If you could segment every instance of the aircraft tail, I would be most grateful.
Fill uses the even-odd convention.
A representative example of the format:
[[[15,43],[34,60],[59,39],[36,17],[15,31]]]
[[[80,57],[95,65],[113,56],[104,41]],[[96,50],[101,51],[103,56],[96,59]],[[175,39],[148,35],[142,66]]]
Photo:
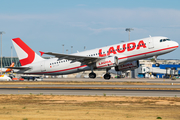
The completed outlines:
[[[12,70],[13,69],[7,68],[6,72],[11,72]],[[14,67],[14,64],[16,63],[12,62],[10,66],[10,67]]]
[[[15,48],[16,52],[22,66],[28,65],[30,64],[44,60],[42,57],[37,54],[26,44],[19,38],[15,38],[13,39],[12,40],[13,44]]]

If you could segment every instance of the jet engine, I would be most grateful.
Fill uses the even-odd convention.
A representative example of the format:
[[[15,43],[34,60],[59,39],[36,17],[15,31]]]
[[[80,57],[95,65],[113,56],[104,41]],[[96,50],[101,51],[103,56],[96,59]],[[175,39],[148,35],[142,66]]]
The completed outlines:
[[[115,65],[115,70],[118,71],[122,71],[133,70],[139,67],[139,61],[131,61],[133,62],[129,62],[116,66]]]
[[[118,65],[118,57],[114,56],[110,56],[112,57],[108,57],[100,60],[96,62],[96,67],[99,68],[104,68],[116,66]]]

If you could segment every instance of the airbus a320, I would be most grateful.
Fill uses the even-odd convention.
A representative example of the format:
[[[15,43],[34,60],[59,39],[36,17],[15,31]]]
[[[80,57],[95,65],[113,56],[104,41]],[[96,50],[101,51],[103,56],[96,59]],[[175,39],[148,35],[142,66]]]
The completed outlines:
[[[83,71],[92,70],[89,74],[89,78],[96,78],[96,74],[94,72],[95,69],[106,69],[106,74],[104,75],[104,79],[110,79],[111,77],[110,73],[108,71],[114,66],[116,71],[121,70],[123,69],[118,69],[118,67],[128,63],[129,64],[132,62],[151,57],[155,56],[155,58],[160,55],[168,53],[177,49],[179,45],[177,42],[173,41],[166,37],[158,36],[156,37],[150,37],[132,41],[108,46],[76,53],[72,54],[64,54],[49,52],[41,52],[40,50],[41,56],[36,53],[27,45],[19,38],[16,38],[12,39],[12,41],[19,59],[22,66],[20,67],[13,67],[13,69],[19,69],[15,72],[20,73],[30,74],[49,75],[62,75],[80,72]],[[50,59],[45,59],[41,57],[44,54],[45,54],[53,56],[55,57]],[[157,67],[160,64],[156,63]]]

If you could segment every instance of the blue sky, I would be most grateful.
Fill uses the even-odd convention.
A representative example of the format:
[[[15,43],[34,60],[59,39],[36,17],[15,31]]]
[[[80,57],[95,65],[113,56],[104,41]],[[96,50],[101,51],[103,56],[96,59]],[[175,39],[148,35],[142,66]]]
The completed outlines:
[[[11,38],[19,37],[32,48],[35,52],[40,53],[37,51],[53,52],[62,53],[62,44],[64,44],[64,51],[68,48],[70,54],[71,48],[73,45],[73,52],[79,51],[83,51],[85,45],[88,50],[108,45],[120,43],[122,41],[128,41],[128,34],[125,30],[125,28],[130,27],[135,29],[131,33],[131,40],[141,39],[150,36],[165,36],[171,39],[177,41],[180,45],[180,1],[178,0],[131,0],[0,0],[0,31],[5,31],[5,34],[3,34],[3,56],[11,56],[11,51],[10,49],[12,45]],[[180,47],[174,51],[165,55],[157,57],[163,59],[180,59],[179,53]],[[12,56],[16,56],[15,50]]]

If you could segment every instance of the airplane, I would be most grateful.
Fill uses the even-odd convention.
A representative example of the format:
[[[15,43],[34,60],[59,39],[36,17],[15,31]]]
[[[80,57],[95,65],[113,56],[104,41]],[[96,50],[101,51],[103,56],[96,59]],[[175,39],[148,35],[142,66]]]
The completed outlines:
[[[12,80],[9,76],[5,75],[0,75],[0,80],[12,81],[10,80]]]
[[[72,54],[65,54],[49,52],[45,52],[39,51],[41,54],[41,56],[36,53],[26,44],[19,38],[16,38],[12,39],[13,44],[15,48],[16,52],[21,64],[21,67],[15,67],[12,69],[19,69],[15,72],[20,73],[28,74],[51,75],[62,75],[75,73],[88,70],[92,70],[89,74],[89,78],[96,78],[96,74],[94,72],[95,69],[106,69],[106,74],[104,75],[104,79],[108,80],[112,77],[108,71],[113,67],[114,67],[116,71],[121,70],[123,70],[123,66],[131,65],[134,61],[138,62],[134,64],[139,64],[138,60],[147,58],[155,56],[155,61],[157,58],[157,56],[165,54],[170,52],[173,51],[178,48],[179,44],[177,42],[173,41],[166,37],[161,36],[151,37],[150,35],[150,37],[132,41],[117,44],[99,48],[85,51]],[[54,58],[46,59],[40,57],[44,54],[54,56]],[[159,66],[159,63],[156,62],[156,66]],[[127,68],[124,69],[128,70]],[[11,68],[13,67],[8,67]]]
[[[0,74],[1,72],[4,73],[11,72],[12,70],[13,69],[7,68],[3,68],[1,69],[0,67]],[[12,62],[10,66],[10,67],[14,67],[14,62]]]

